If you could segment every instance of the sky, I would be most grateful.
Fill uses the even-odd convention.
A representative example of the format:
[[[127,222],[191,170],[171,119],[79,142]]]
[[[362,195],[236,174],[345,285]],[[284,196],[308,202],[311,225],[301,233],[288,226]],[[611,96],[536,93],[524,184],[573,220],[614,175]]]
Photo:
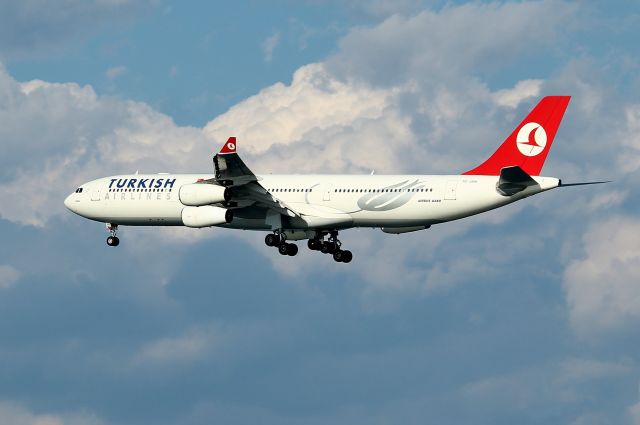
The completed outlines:
[[[633,2],[503,1],[481,2],[413,0],[174,2],[163,0],[0,0],[0,405],[0,424],[22,425],[383,424],[640,424],[640,188],[640,7]],[[294,259],[263,246],[263,233],[210,229],[121,228],[119,248],[107,248],[104,224],[84,220],[64,209],[63,199],[83,182],[109,175],[136,172],[211,172],[211,155],[233,134],[244,161],[257,173],[459,173],[481,163],[544,95],[571,95],[572,99],[542,173],[565,181],[614,180],[606,186],[558,189],[488,213],[405,235],[387,235],[374,228],[341,231],[341,240],[355,255],[348,266],[303,248]]]

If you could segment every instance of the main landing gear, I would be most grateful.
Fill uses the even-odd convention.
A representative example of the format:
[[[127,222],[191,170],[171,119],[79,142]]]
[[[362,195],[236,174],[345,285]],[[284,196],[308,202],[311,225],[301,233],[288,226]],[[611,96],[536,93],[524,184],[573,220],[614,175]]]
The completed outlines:
[[[107,239],[106,241],[108,246],[112,246],[114,247],[119,245],[119,239],[116,235],[118,227],[118,225],[116,224],[106,223],[107,230],[109,231],[110,235]]]
[[[267,234],[265,238],[265,245],[272,247],[277,247],[280,254],[282,255],[295,256],[298,252],[298,246],[292,243],[287,243],[284,235],[279,232],[274,232],[276,233]]]
[[[348,263],[352,261],[353,256],[350,250],[341,250],[342,243],[338,240],[338,231],[324,232],[318,231],[314,237],[308,240],[308,248],[315,251],[319,251],[323,253],[332,255],[334,261],[339,262]],[[292,243],[287,243],[285,235],[279,231],[265,235],[265,245],[272,247],[277,247],[280,254],[282,255],[295,256],[298,252],[298,246]],[[330,235],[327,240],[323,239],[326,235]]]
[[[341,249],[342,243],[338,240],[338,231],[330,231],[328,240],[324,240],[324,234],[318,233],[315,237],[308,240],[308,247],[310,250],[319,251],[326,254],[332,254],[334,261],[338,262],[349,263],[353,257],[351,251]]]

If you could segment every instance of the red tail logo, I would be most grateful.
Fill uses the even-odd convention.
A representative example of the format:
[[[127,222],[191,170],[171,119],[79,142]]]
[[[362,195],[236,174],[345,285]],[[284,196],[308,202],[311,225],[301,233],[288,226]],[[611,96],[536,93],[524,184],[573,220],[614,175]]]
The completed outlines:
[[[518,126],[496,151],[492,156],[479,166],[462,174],[471,175],[499,175],[502,168],[510,166],[518,166],[530,175],[539,175],[565,111],[571,96],[547,96],[541,100],[531,112]]]
[[[535,156],[543,152],[547,142],[547,137],[546,132],[540,124],[534,122],[530,122],[521,127],[517,135],[516,141],[518,149],[523,155],[530,156]]]
[[[226,143],[225,143],[220,151],[221,154],[235,153],[236,151],[236,137],[229,137]]]

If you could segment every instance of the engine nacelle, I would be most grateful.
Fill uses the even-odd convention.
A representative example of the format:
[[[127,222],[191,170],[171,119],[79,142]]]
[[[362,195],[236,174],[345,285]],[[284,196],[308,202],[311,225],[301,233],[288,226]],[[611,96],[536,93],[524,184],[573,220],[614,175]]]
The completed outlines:
[[[202,206],[227,201],[231,198],[230,192],[227,188],[213,184],[201,183],[196,183],[192,184],[186,184],[180,187],[179,194],[179,199],[182,204],[189,206]]]
[[[189,206],[182,209],[182,221],[185,226],[195,228],[200,228],[213,226],[232,222],[233,217],[233,211],[228,209],[214,206],[209,206],[191,207]]]

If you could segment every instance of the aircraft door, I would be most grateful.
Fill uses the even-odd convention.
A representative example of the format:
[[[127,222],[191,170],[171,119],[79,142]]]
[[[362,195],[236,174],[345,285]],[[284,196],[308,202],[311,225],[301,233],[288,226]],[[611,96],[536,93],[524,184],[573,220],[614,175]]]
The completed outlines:
[[[444,200],[456,200],[457,194],[456,195],[457,186],[458,182],[455,180],[448,180],[446,184]]]
[[[334,188],[330,185],[326,185],[324,186],[323,187],[323,201],[330,201],[331,199],[331,193],[333,189]]]
[[[101,198],[101,190],[99,189],[94,189],[93,191],[92,189],[91,200],[94,201],[99,201]]]

